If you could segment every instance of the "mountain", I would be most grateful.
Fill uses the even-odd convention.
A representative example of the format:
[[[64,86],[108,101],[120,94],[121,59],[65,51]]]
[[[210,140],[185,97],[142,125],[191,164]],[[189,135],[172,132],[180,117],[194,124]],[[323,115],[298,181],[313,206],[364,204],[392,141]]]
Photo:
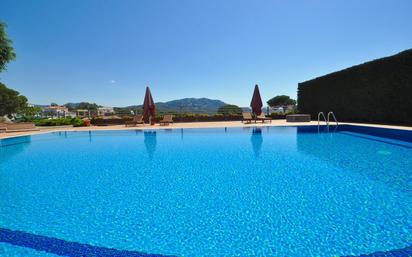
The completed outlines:
[[[32,104],[32,106],[43,108],[50,106],[48,105],[36,104]]]
[[[214,114],[222,106],[227,104],[223,101],[205,98],[183,98],[185,99],[174,100],[166,102],[159,102],[155,103],[158,112],[186,113],[205,114]],[[98,104],[92,103],[83,102],[79,103],[75,103],[69,102],[64,105],[70,109],[94,109],[100,106]],[[115,107],[115,111],[116,110],[120,112],[130,113],[130,110],[142,109],[142,105],[132,105],[134,106],[120,107]],[[38,106],[45,107],[49,105],[36,105]]]
[[[84,102],[76,103],[70,103],[70,102],[63,105],[66,106],[69,110],[82,109],[87,109],[94,110],[102,106],[100,106],[95,103]]]
[[[226,104],[222,101],[205,98],[183,98],[185,99],[174,100],[166,102],[158,102],[154,104],[156,104],[156,108],[158,112],[166,112],[185,113],[208,114],[212,114],[217,112],[218,108]],[[143,108],[141,104],[137,106],[130,106],[123,108],[125,109],[134,110]]]

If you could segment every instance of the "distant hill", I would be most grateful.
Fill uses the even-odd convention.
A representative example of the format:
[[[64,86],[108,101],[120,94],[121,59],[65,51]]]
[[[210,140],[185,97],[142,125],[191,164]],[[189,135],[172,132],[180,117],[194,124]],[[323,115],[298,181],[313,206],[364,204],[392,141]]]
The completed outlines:
[[[174,100],[166,102],[157,102],[156,107],[158,112],[186,113],[205,114],[214,114],[222,106],[227,104],[223,101],[205,98],[183,98],[185,99]],[[97,107],[100,105],[83,102],[79,103],[73,103],[69,102],[64,105],[70,109],[88,109],[87,107]],[[142,105],[132,105],[134,106],[118,107],[114,109],[120,112],[130,113],[130,110],[142,109]],[[35,105],[37,106],[44,107],[49,105]]]
[[[158,112],[177,112],[177,113],[181,112],[201,114],[212,114],[217,112],[218,108],[226,104],[222,101],[205,98],[183,98],[185,99],[174,100],[166,102],[159,102],[155,103]],[[142,109],[142,104],[137,106],[129,106],[120,109],[127,109],[131,110]]]
[[[69,110],[82,109],[87,109],[94,110],[102,106],[100,106],[95,103],[83,102],[79,102],[81,103],[68,103],[64,104]]]
[[[33,106],[43,108],[50,106],[48,105],[36,104],[32,104]]]
[[[75,103],[69,102],[63,105],[67,107],[70,109],[78,109],[79,104],[80,106],[80,101],[79,103]]]

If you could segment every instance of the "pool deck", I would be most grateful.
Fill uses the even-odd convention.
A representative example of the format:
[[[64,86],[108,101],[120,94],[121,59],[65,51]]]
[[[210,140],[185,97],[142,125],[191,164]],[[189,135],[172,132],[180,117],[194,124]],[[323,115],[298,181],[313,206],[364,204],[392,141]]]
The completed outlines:
[[[305,122],[286,122],[286,120],[272,120],[271,124],[267,122],[262,124],[261,122],[255,123],[245,124],[239,121],[206,122],[186,122],[170,124],[169,126],[161,126],[157,124],[153,126],[147,125],[140,125],[133,127],[126,127],[123,125],[97,126],[81,127],[62,126],[60,127],[37,127],[41,130],[37,131],[18,132],[6,133],[0,133],[0,139],[21,136],[32,135],[52,132],[65,131],[78,131],[121,130],[151,129],[180,128],[209,128],[232,127],[244,127],[267,126],[300,126],[317,125],[318,123],[317,121]],[[387,128],[406,130],[412,130],[412,127],[404,126],[385,125],[377,124],[355,123],[345,123],[343,122],[339,125],[345,125],[343,124],[352,125],[365,126]],[[325,125],[325,123],[321,121],[321,125]]]

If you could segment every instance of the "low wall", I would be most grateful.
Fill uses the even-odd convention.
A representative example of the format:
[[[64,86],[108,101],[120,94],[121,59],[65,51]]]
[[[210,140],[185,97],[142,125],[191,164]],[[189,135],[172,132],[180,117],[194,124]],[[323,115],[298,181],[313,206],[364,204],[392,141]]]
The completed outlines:
[[[174,115],[173,118],[174,122],[204,122],[227,121],[238,121],[242,120],[242,115],[231,115],[227,116],[221,115],[188,115],[184,116]],[[97,126],[114,125],[123,125],[126,121],[130,121],[134,118],[130,117],[126,117],[119,119],[111,119],[93,118],[90,123]],[[276,114],[274,113],[269,116],[273,119],[285,119],[285,114]],[[156,118],[157,122],[163,118],[160,116]]]

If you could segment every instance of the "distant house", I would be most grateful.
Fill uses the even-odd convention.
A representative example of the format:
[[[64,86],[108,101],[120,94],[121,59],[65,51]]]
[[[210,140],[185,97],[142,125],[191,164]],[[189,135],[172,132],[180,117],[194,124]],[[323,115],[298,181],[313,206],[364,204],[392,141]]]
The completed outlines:
[[[63,106],[47,106],[42,109],[42,115],[52,117],[58,117],[56,118],[62,117],[66,117],[66,115],[69,111],[67,107]]]
[[[294,111],[296,107],[294,106],[296,105],[289,105],[285,106],[282,106],[270,107],[270,112],[279,113],[289,113]]]
[[[76,112],[72,112],[70,111],[66,113],[66,117],[75,118],[77,116]]]
[[[284,111],[283,107],[270,107],[270,112],[273,113],[283,113]]]
[[[105,116],[112,115],[116,112],[114,112],[114,108],[112,107],[98,107],[97,110],[97,116]]]
[[[90,115],[90,114],[89,110],[83,109],[79,109],[77,110],[76,111],[76,116],[82,118],[89,117]]]

